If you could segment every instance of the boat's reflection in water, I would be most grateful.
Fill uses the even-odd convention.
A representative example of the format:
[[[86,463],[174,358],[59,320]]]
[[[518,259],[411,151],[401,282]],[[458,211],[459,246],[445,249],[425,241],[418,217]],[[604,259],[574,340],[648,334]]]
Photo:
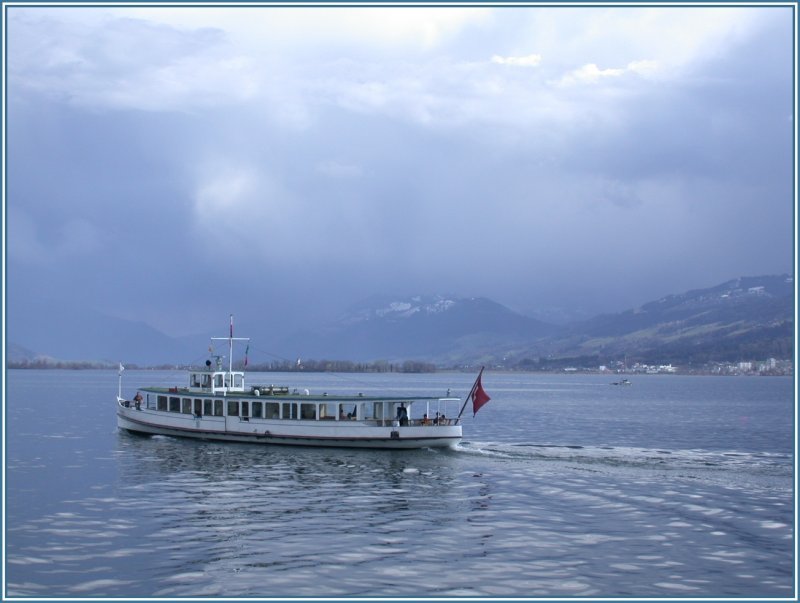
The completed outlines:
[[[297,594],[355,594],[363,591],[365,580],[349,573],[347,567],[379,565],[401,552],[406,555],[426,541],[425,535],[439,534],[440,542],[428,541],[429,557],[439,548],[452,554],[464,515],[476,507],[459,487],[458,452],[438,450],[397,451],[225,444],[156,436],[147,438],[120,432],[119,443],[124,452],[120,470],[121,487],[135,503],[140,518],[151,524],[151,538],[161,542],[159,550],[169,549],[173,564],[157,568],[162,587],[152,593],[160,596],[194,594],[282,595]],[[298,573],[315,568],[306,586]],[[471,493],[485,500],[487,484]],[[178,576],[193,575],[196,582],[184,584]],[[229,570],[237,576],[232,586],[225,577]],[[321,575],[327,575],[324,585],[317,581]],[[374,586],[374,568],[368,581]],[[395,592],[414,592],[403,587]],[[270,575],[260,574],[268,566]]]

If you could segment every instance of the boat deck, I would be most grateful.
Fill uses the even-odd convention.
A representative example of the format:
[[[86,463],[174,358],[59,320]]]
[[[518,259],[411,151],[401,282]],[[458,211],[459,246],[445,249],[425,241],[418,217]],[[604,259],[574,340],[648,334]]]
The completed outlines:
[[[230,397],[259,400],[277,400],[315,402],[339,402],[348,403],[389,401],[398,402],[455,400],[447,396],[415,396],[393,395],[371,396],[361,394],[351,395],[329,394],[325,392],[321,394],[309,394],[297,389],[279,388],[286,391],[269,391],[269,386],[252,386],[243,391],[214,392],[197,388],[177,387],[141,387],[139,391],[158,394],[173,394],[204,397]]]

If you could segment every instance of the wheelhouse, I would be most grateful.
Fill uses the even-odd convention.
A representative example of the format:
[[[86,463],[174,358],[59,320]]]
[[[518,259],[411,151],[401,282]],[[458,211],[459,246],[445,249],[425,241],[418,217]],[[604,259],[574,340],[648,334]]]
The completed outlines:
[[[244,372],[214,370],[201,370],[189,372],[189,391],[193,392],[211,394],[234,392],[245,392],[244,376]]]

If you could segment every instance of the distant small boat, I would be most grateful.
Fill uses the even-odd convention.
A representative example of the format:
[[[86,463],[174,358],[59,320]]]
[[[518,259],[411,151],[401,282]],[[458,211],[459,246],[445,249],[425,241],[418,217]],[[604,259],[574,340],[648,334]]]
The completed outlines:
[[[630,381],[627,379],[622,379],[621,381],[613,382],[612,381],[611,385],[620,386],[628,386],[632,385]]]
[[[448,396],[346,395],[312,395],[308,391],[270,385],[245,386],[245,371],[232,371],[232,362],[224,369],[219,355],[214,362],[207,360],[205,368],[188,370],[188,382],[185,386],[165,387],[140,387],[132,400],[122,398],[122,364],[117,402],[117,423],[119,428],[133,432],[222,441],[273,444],[401,449],[456,446],[462,436],[461,418],[449,418],[451,405],[462,400]],[[230,355],[233,347],[233,319],[229,338],[211,338],[229,341]]]

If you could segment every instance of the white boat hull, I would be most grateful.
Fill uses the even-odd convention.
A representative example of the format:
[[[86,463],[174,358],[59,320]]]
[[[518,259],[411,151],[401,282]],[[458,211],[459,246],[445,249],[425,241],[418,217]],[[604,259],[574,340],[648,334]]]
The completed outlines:
[[[374,425],[359,421],[333,421],[262,419],[225,416],[210,416],[198,418],[189,414],[169,413],[119,404],[117,411],[117,422],[119,428],[138,433],[231,442],[311,446],[325,446],[392,449],[409,449],[431,447],[453,447],[461,440],[462,430],[461,425]]]

